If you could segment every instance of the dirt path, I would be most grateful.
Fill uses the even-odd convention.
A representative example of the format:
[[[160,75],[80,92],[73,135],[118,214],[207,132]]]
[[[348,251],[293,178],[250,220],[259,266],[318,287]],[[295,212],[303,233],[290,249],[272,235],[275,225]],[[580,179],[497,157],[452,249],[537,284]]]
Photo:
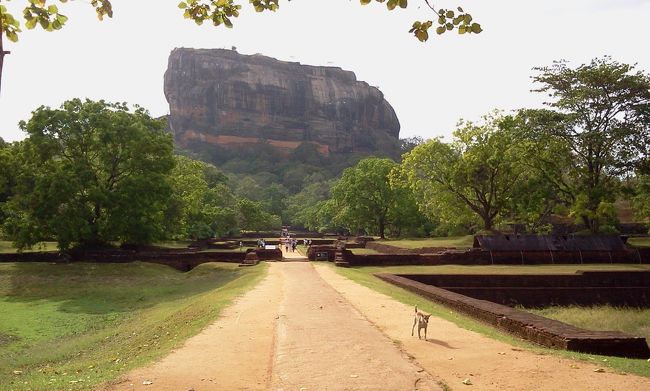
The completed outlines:
[[[433,378],[409,360],[391,341],[369,322],[320,277],[310,263],[294,262],[281,265],[285,280],[284,296],[280,306],[275,357],[270,390],[409,390],[416,389],[427,390],[440,389]]]
[[[322,277],[390,338],[398,342],[423,368],[439,377],[453,390],[470,388],[460,382],[469,378],[473,385],[471,389],[481,390],[631,390],[650,390],[650,379],[638,376],[613,373],[596,362],[592,364],[548,355],[543,355],[519,349],[507,344],[461,328],[443,319],[430,317],[428,341],[424,342],[410,335],[414,309],[390,298],[353,282],[339,275],[331,268],[325,265],[315,265],[316,270]],[[594,372],[602,368],[605,372]]]
[[[173,391],[235,390],[413,390],[415,384],[419,390],[439,390],[436,381],[399,350],[392,342],[360,314],[318,275],[310,263],[304,262],[270,263],[269,274],[262,283],[242,297],[215,322],[198,335],[188,340],[185,345],[151,367],[135,370],[119,383],[105,389],[110,391],[139,390]]]
[[[103,389],[107,391],[142,390],[155,391],[256,390],[441,390],[440,380],[452,389],[497,390],[612,390],[650,389],[650,379],[635,376],[593,372],[599,366],[518,350],[508,345],[460,328],[444,320],[431,318],[428,342],[410,336],[413,309],[340,276],[330,266],[299,262],[278,262],[269,264],[269,274],[259,285],[237,300],[217,321],[158,363],[130,372],[121,383]],[[471,379],[472,387],[460,383],[465,378]]]
[[[219,319],[165,358],[149,367],[138,369],[130,373],[118,384],[105,388],[106,391],[144,390],[150,391],[227,390],[267,390],[271,375],[270,371],[272,359],[274,338],[278,304],[282,298],[283,278],[277,267],[271,267],[268,276],[253,289],[237,300],[235,304],[224,310]],[[150,381],[150,385],[142,384]]]

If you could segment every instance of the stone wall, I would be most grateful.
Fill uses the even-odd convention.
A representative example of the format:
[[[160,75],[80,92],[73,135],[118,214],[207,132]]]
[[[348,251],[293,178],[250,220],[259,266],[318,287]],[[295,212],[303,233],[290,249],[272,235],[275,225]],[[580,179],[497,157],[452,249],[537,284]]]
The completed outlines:
[[[344,259],[352,266],[388,266],[411,265],[436,265],[449,264],[472,265],[488,265],[492,264],[507,265],[566,264],[608,263],[617,264],[650,264],[650,248],[632,249],[617,252],[595,251],[496,251],[489,252],[477,249],[459,250],[447,250],[434,254],[380,254],[362,255],[354,254],[348,250],[343,251]]]
[[[228,252],[196,251],[189,249],[164,249],[145,251],[114,249],[97,251],[72,251],[64,253],[54,252],[41,252],[0,254],[0,262],[82,262],[105,263],[126,263],[136,261],[155,263],[166,265],[182,271],[189,271],[200,264],[210,262],[225,262],[240,263],[245,259],[246,253],[238,250]],[[251,251],[256,251],[260,260],[282,260],[281,250],[268,250],[260,249]]]
[[[511,274],[501,275],[447,274],[433,275],[413,274],[400,276],[416,281],[474,298],[511,306],[520,305],[527,307],[543,307],[551,305],[599,305],[608,304],[620,306],[650,307],[650,272],[644,271],[614,272],[606,271],[583,271],[573,274],[547,274],[541,275]]]

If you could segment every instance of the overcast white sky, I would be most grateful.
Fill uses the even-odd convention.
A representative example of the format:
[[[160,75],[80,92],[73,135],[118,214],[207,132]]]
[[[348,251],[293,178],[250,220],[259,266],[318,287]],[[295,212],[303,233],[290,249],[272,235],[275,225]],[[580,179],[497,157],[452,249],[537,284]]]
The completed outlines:
[[[454,0],[434,1],[435,7],[454,7],[460,5],[482,24],[484,33],[474,36],[459,36],[455,33],[431,37],[427,43],[421,43],[407,33],[413,20],[431,18],[423,0],[409,0],[409,9],[388,12],[382,4],[360,5],[358,0],[281,0],[279,12],[256,14],[246,0],[240,0],[244,8],[233,29],[206,25],[199,27],[183,19],[176,0],[113,0],[114,18],[98,22],[88,0],[75,0],[59,7],[70,18],[66,27],[59,32],[25,31],[17,44],[5,43],[5,50],[12,50],[5,60],[0,101],[0,136],[9,142],[24,138],[17,121],[29,118],[31,111],[41,105],[57,107],[65,100],[76,97],[136,103],[148,109],[155,116],[168,114],[168,106],[163,94],[163,77],[169,53],[174,47],[225,48],[235,46],[241,54],[259,53],[280,59],[314,65],[331,65],[355,72],[358,79],[378,87],[393,106],[401,123],[400,137],[449,135],[460,118],[475,120],[495,108],[505,110],[539,106],[544,97],[531,92],[531,67],[551,64],[553,60],[566,59],[576,66],[606,54],[621,62],[638,63],[638,68],[650,72],[649,30],[650,0],[541,0],[537,1],[493,0]],[[15,0],[5,4],[15,12],[27,0]]]

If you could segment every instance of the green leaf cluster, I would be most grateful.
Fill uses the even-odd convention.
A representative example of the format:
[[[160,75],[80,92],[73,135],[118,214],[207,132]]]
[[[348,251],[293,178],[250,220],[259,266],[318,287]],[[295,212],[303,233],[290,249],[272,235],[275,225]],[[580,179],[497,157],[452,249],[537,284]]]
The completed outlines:
[[[436,22],[438,26],[435,31],[439,35],[443,34],[448,31],[457,30],[459,34],[478,34],[483,31],[481,25],[473,21],[472,15],[463,11],[462,7],[458,7],[456,12],[450,9],[440,9],[436,12],[437,16]],[[409,32],[413,34],[416,38],[422,42],[427,41],[429,37],[428,31],[435,23],[431,20],[426,21],[418,21],[414,22]]]
[[[233,28],[233,18],[238,17],[242,6],[233,0],[181,0],[177,5],[183,12],[184,17],[193,21],[198,25],[202,25],[205,21],[209,21],[216,26],[224,25],[228,28]],[[28,29],[34,29],[37,25],[48,31],[54,31],[62,28],[67,21],[67,17],[59,12],[58,6],[46,0],[27,0],[27,4],[23,9],[23,18]],[[446,9],[435,10],[428,1],[424,0],[428,8],[435,13],[438,26],[435,33],[439,34],[456,29],[459,34],[473,33],[477,34],[483,31],[479,23],[473,22],[473,17],[468,13],[464,12],[461,7],[457,7],[457,11]],[[4,6],[0,4],[0,30],[11,42],[16,42],[21,31],[19,22]],[[90,5],[94,8],[99,20],[113,16],[113,9],[111,0],[90,0]],[[429,37],[428,29],[432,27],[434,21],[415,21],[409,31],[420,41],[426,41]],[[256,12],[275,11],[279,10],[279,0],[248,0]],[[408,7],[408,0],[374,0],[380,3],[385,3],[389,12],[398,8],[404,9]],[[368,5],[373,0],[359,0],[362,5]],[[67,3],[69,0],[58,0],[59,3]]]
[[[187,19],[193,20],[197,25],[201,25],[204,21],[209,20],[214,26],[224,25],[229,28],[233,27],[231,18],[238,17],[241,5],[235,4],[233,0],[214,0],[210,1],[196,0],[183,0],[178,5],[179,8],[184,10],[182,15]],[[267,2],[259,1],[259,3],[269,3]],[[264,9],[262,7],[260,11]]]
[[[18,35],[21,31],[19,21],[16,19],[9,13],[4,5],[0,4],[0,26],[2,26],[2,31],[0,31],[0,34],[4,33],[7,38],[12,42],[18,42]]]

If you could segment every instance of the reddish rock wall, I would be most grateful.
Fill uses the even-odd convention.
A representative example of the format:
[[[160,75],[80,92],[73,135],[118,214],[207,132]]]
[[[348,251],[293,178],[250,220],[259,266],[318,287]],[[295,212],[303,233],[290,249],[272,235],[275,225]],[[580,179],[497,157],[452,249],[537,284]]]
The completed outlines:
[[[332,67],[309,66],[291,62],[285,62],[261,55],[243,55],[231,50],[176,48],[170,54],[168,68],[165,74],[164,91],[170,106],[169,124],[178,144],[185,147],[195,142],[199,142],[229,147],[263,141],[280,150],[292,150],[304,142],[314,143],[321,153],[326,155],[333,152],[358,152],[369,153],[381,151],[383,155],[395,156],[398,152],[399,123],[393,109],[378,89],[356,79],[355,73]]]

